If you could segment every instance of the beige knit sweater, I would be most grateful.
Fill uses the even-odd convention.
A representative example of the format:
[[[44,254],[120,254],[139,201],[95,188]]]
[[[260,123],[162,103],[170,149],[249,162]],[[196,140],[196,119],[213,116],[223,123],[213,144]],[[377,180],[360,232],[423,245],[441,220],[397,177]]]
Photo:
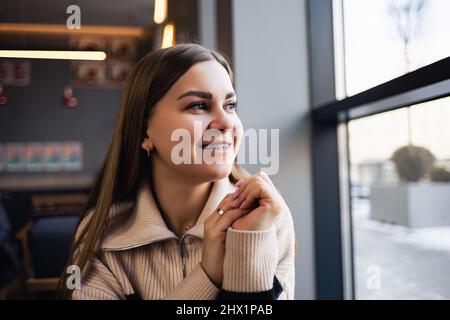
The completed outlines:
[[[203,229],[205,219],[213,212],[227,193],[234,192],[236,187],[226,178],[215,182],[209,197],[195,225],[180,238],[168,229],[155,203],[147,183],[143,183],[139,189],[136,205],[125,203],[113,206],[100,248],[91,260],[82,276],[80,289],[74,289],[72,299],[123,299],[128,295],[138,294],[142,299],[171,299],[188,300],[199,299],[204,300],[215,299],[221,288],[217,288],[210,280],[201,266]],[[222,289],[234,292],[258,292],[271,290],[275,275],[284,289],[278,299],[293,299],[294,295],[295,267],[294,269],[295,237],[291,213],[287,210],[279,216],[271,229],[263,231],[240,231],[228,228],[226,238],[226,250],[224,262],[224,275]]]

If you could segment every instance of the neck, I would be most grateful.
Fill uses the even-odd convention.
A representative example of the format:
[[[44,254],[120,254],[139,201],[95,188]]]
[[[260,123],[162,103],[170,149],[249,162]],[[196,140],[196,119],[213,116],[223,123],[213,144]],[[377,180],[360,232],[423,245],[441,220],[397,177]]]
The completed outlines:
[[[189,228],[195,224],[201,212],[205,205],[210,193],[213,184],[212,182],[198,183],[189,182],[188,179],[184,179],[165,166],[159,165],[157,160],[155,159],[152,169],[152,184],[151,188],[162,216],[170,230],[174,232],[177,236],[181,236]]]

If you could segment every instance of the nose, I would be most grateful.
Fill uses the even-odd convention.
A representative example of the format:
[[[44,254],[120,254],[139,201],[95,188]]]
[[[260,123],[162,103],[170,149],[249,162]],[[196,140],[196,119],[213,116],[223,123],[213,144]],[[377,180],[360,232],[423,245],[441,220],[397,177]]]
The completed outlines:
[[[228,130],[233,130],[235,126],[235,122],[234,117],[236,117],[231,114],[228,114],[226,111],[221,108],[221,110],[215,111],[212,114],[213,117],[208,127],[211,129],[215,129],[220,131],[224,133]]]

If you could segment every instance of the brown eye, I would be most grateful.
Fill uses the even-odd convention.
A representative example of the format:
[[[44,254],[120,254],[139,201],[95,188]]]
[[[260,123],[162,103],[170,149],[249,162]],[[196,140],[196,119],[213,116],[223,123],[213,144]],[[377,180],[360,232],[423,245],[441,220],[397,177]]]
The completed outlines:
[[[207,110],[208,106],[204,103],[200,102],[202,103],[195,103],[188,106],[188,109],[197,110]]]

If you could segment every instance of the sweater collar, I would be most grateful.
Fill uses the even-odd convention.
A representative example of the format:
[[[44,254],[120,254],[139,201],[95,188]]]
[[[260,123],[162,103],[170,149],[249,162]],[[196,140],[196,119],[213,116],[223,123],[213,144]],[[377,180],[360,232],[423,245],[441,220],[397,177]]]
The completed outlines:
[[[104,235],[101,246],[104,250],[109,251],[124,250],[134,248],[155,242],[173,238],[179,239],[167,226],[163,219],[154,199],[148,182],[143,182],[138,189],[136,204],[120,205],[124,209],[119,210],[111,216]],[[209,197],[195,224],[184,234],[203,238],[204,222],[207,217],[215,210],[225,195],[236,190],[236,188],[230,181],[228,177],[214,181]]]

